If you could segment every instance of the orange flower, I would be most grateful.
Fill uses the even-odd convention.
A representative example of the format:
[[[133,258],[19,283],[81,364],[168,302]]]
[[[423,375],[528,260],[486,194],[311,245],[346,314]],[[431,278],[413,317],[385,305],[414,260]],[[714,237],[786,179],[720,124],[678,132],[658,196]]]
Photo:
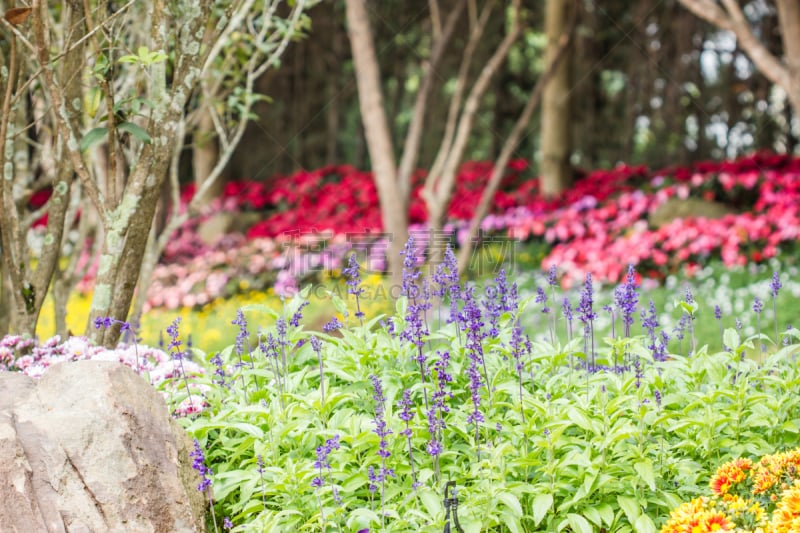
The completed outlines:
[[[735,529],[735,524],[723,512],[713,511],[706,516],[703,524],[705,528],[703,531],[709,532],[718,531],[727,531]]]
[[[773,514],[772,519],[773,529],[774,533],[791,533],[800,531],[800,480],[798,480],[787,490],[781,495],[781,499]]]
[[[720,496],[728,493],[732,486],[743,481],[747,478],[747,472],[752,469],[752,461],[745,458],[739,458],[724,464],[718,468],[710,483],[710,487],[715,494]]]

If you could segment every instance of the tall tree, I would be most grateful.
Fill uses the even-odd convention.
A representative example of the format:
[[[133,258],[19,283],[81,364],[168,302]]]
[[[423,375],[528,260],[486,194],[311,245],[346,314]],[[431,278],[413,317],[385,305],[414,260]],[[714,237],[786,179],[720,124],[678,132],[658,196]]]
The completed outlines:
[[[289,20],[279,22],[276,11],[286,4],[280,0],[241,0],[210,2],[156,0],[150,3],[70,2],[53,8],[40,0],[33,0],[31,7],[6,10],[0,22],[0,30],[11,46],[0,55],[0,79],[4,88],[0,118],[0,166],[4,177],[0,186],[2,258],[12,294],[15,332],[33,334],[41,307],[61,258],[72,205],[82,205],[81,221],[95,216],[100,227],[98,268],[86,334],[98,343],[115,344],[120,330],[92,328],[93,319],[104,317],[125,321],[141,273],[155,214],[166,175],[177,189],[177,162],[193,110],[199,108],[194,94],[201,83],[206,97],[199,106],[207,105],[224,151],[240,139],[240,123],[250,118],[253,80],[275,62],[298,26],[297,11],[303,12],[306,0],[293,1]],[[27,242],[27,233],[37,217],[48,214],[42,249],[34,254]],[[43,208],[31,214],[26,206],[34,191],[52,189],[51,196]],[[227,69],[238,69],[244,84],[225,89],[231,77]],[[34,152],[33,164],[25,166],[12,155],[18,152]],[[49,143],[29,143],[32,132],[49,139]],[[244,41],[232,39],[243,27],[252,33]],[[217,98],[223,96],[227,106],[219,112]],[[264,54],[253,54],[251,47],[263,46]],[[24,115],[21,128],[17,122],[18,114]],[[212,173],[221,171],[222,160]]]
[[[565,52],[544,91],[542,105],[541,131],[540,135],[541,155],[540,173],[542,195],[552,197],[569,188],[572,183],[572,169],[570,158],[572,152],[571,87],[571,60],[572,46]],[[570,0],[546,0],[545,31],[547,40],[546,65],[552,65],[559,53],[561,39],[568,30],[571,11],[575,9],[574,1]]]
[[[456,8],[451,11],[444,23],[436,16],[432,16],[433,42],[431,55],[424,67],[423,81],[417,93],[399,167],[396,163],[392,138],[383,101],[380,73],[365,0],[346,0],[346,16],[357,84],[360,109],[379,197],[384,230],[391,234],[391,245],[388,251],[390,271],[395,282],[399,281],[402,274],[402,258],[400,253],[408,237],[408,209],[410,201],[411,175],[416,167],[427,108],[434,88],[434,80],[446,47],[453,35],[458,19],[467,4],[467,0],[458,0]],[[438,6],[438,0],[433,0],[432,5]],[[439,11],[437,7],[433,12],[438,15]]]
[[[724,30],[732,32],[736,37],[740,47],[749,57],[755,66],[773,83],[781,87],[787,94],[796,116],[800,116],[800,3],[796,0],[775,0],[783,45],[783,59],[773,54],[754,32],[738,0],[679,0],[683,5],[697,16]]]

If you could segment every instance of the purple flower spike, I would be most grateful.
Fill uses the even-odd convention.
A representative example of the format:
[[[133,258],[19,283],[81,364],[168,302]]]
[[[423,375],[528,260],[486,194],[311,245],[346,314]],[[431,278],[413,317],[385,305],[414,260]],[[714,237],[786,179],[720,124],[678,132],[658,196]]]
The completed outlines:
[[[204,453],[198,440],[194,438],[194,450],[190,452],[190,456],[193,460],[192,468],[196,470],[201,475],[202,479],[197,488],[199,492],[204,492],[213,484],[209,476],[213,474],[212,470],[206,467]]]
[[[770,284],[771,292],[773,297],[777,297],[779,291],[783,286],[780,279],[779,273],[777,271],[773,272],[772,280]]]
[[[343,327],[343,325],[336,316],[331,321],[324,325],[323,326],[323,332],[327,333],[331,333]]]

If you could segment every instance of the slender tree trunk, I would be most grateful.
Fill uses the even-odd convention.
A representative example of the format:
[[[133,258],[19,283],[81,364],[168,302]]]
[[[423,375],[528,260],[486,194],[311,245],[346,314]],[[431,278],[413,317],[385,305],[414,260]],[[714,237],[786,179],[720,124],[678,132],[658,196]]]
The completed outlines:
[[[463,273],[468,267],[482,221],[490,211],[494,197],[499,187],[513,153],[518,147],[527,129],[534,112],[542,100],[543,94],[559,67],[561,62],[568,56],[573,40],[577,19],[576,13],[573,12],[572,19],[567,26],[558,43],[557,51],[547,69],[543,72],[530,94],[526,104],[505,141],[493,166],[489,181],[482,192],[481,198],[470,222],[467,238],[460,249],[457,260],[459,274]]]
[[[219,151],[212,117],[205,107],[201,112],[196,129],[192,132],[193,144],[192,158],[195,183],[198,191],[201,187],[210,177],[219,156]],[[213,186],[205,191],[199,201],[201,205],[206,205],[221,192],[224,180],[215,180]]]
[[[572,171],[570,156],[572,151],[570,90],[571,86],[571,68],[570,51],[567,51],[565,57],[560,61],[544,91],[542,102],[541,137],[541,193],[546,197],[553,197],[568,189],[572,183]],[[576,8],[571,0],[546,0],[545,31],[548,41],[545,61],[546,65],[552,65],[558,53],[560,40],[567,30],[571,10]]]
[[[360,109],[380,203],[384,231],[390,234],[391,241],[388,253],[388,263],[393,283],[398,284],[402,278],[402,258],[400,254],[408,237],[408,212],[402,207],[406,204],[401,197],[397,182],[397,171],[390,130],[384,108],[379,69],[375,54],[374,43],[364,0],[346,0],[346,15],[358,90]]]
[[[790,85],[787,91],[789,99],[795,112],[795,117],[800,119],[800,2],[796,0],[776,0],[780,28],[783,39],[784,59],[788,67],[790,79]]]
[[[6,272],[6,266],[4,261],[0,261],[0,337],[1,337],[9,333],[11,327],[12,307],[10,298],[11,294],[11,288],[9,279]],[[0,248],[0,254],[2,254],[2,248]]]
[[[722,0],[718,3],[704,0],[679,0],[682,5],[699,17],[725,30],[731,31],[737,37],[737,43],[763,75],[786,91],[796,117],[800,114],[800,55],[800,4],[795,0],[776,0],[779,23],[783,40],[784,61],[772,54],[765,44],[754,33],[746,17],[738,0]]]

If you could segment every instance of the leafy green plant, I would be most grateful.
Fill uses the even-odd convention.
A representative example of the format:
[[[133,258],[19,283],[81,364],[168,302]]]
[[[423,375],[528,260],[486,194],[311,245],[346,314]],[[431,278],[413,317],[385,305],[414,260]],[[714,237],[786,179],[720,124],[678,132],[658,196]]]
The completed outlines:
[[[354,320],[342,298],[331,296],[344,327],[310,335],[299,322],[308,287],[278,312],[258,305],[243,309],[252,324],[259,321],[257,342],[238,342],[217,354],[194,353],[217,365],[194,389],[206,390],[203,413],[181,419],[188,432],[203,445],[211,469],[216,515],[231,519],[235,531],[442,531],[445,524],[444,484],[455,482],[458,519],[465,532],[494,531],[655,532],[675,506],[702,493],[708,475],[720,463],[743,454],[766,454],[797,440],[800,405],[795,393],[800,382],[796,359],[800,344],[788,344],[760,361],[742,356],[763,340],[758,335],[742,340],[734,329],[724,331],[726,350],[712,353],[703,345],[685,356],[654,351],[649,334],[598,338],[590,355],[586,339],[529,341],[518,328],[534,313],[533,299],[515,302],[516,291],[501,278],[482,291],[436,275],[432,284],[410,277],[393,315]],[[442,297],[441,311],[424,312],[424,301],[433,295],[453,296],[455,307]],[[375,380],[380,380],[384,427],[377,421]],[[800,338],[798,330],[789,330],[786,339]],[[582,307],[593,305],[584,295]]]

